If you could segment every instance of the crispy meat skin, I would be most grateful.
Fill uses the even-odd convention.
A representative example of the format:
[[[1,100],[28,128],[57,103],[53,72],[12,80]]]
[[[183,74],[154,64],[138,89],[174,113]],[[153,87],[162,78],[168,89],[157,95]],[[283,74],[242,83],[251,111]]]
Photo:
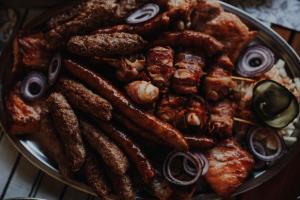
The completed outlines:
[[[162,93],[166,93],[170,84],[171,77],[172,77],[174,72],[173,61],[174,57],[173,54],[174,54],[172,49],[168,47],[164,47],[158,46],[148,50],[147,54],[146,65],[146,69],[148,74],[151,79],[153,84],[160,88]]]
[[[230,72],[217,66],[213,66],[211,70],[205,78],[204,82],[205,98],[208,100],[214,101],[218,101],[228,97],[229,94],[231,90],[233,90],[236,86],[236,82],[232,79],[231,74]]]
[[[112,105],[106,100],[94,93],[83,85],[75,81],[68,79],[60,79],[58,85],[59,89],[64,95],[67,99],[69,103],[74,107],[72,108],[78,109],[83,112],[86,112],[90,114],[100,120],[107,121],[111,120],[112,114]]]
[[[50,120],[50,116],[45,116],[41,121],[41,123],[40,130],[33,133],[33,137],[38,143],[42,149],[46,154],[51,159],[57,164],[60,172],[64,177],[69,178],[73,177],[73,173],[71,171],[68,160],[64,151],[63,146],[56,133],[54,129],[54,126],[51,119]]]
[[[109,195],[111,192],[110,186],[108,185],[107,181],[104,176],[104,171],[100,168],[99,163],[95,155],[89,152],[87,155],[86,161],[83,166],[83,173],[87,182],[93,189],[97,194],[98,196],[103,198]]]
[[[157,118],[152,115],[145,113],[136,107],[122,94],[113,86],[108,82],[100,76],[70,60],[64,60],[64,65],[67,70],[76,77],[85,82],[91,87],[95,89],[102,96],[112,103],[112,104],[120,113],[129,118],[136,124],[139,124],[140,127],[152,133],[156,137],[165,142],[176,149],[185,151],[189,148],[181,133],[170,125],[161,121]]]
[[[80,36],[75,36],[70,39],[67,45],[68,50],[73,53],[78,55],[91,57],[111,55],[129,55],[137,52],[141,50],[146,46],[147,42],[137,34],[124,33],[120,32],[105,34],[99,34]]]
[[[179,94],[194,94],[198,93],[198,89],[200,82],[200,78],[202,74],[202,69],[204,68],[205,64],[204,58],[187,52],[183,52],[176,55],[175,65],[176,69],[175,73],[172,80],[172,87],[175,92]]]
[[[215,143],[213,139],[209,137],[205,136],[185,136],[185,138],[190,147],[190,148],[199,149],[209,149],[215,146]]]
[[[70,162],[71,167],[74,172],[79,170],[84,163],[86,154],[81,136],[79,125],[77,118],[74,112],[63,95],[59,93],[52,93],[48,99],[48,103],[51,116],[55,126],[60,138],[64,145],[64,149],[68,158]]]
[[[225,51],[229,56],[233,62],[237,59],[239,55],[242,50],[256,35],[256,31],[250,31],[248,27],[235,15],[227,12],[221,12],[221,14],[204,25],[202,29],[203,32],[214,37],[223,43],[225,47]]]
[[[227,139],[222,142],[212,149],[207,153],[207,158],[209,162],[209,169],[205,177],[208,182],[217,194],[224,197],[228,197],[240,186],[251,171],[254,166],[254,160],[250,154],[246,151],[242,149],[238,143],[233,139]]]
[[[85,121],[81,120],[80,122],[82,133],[85,137],[92,148],[95,149],[102,158],[103,161],[115,174],[120,175],[124,175],[128,169],[129,165],[129,163],[125,155],[124,154],[117,145],[110,140],[104,133],[97,129],[93,126]]]
[[[128,137],[127,135],[111,125],[103,122],[98,121],[100,122],[97,123],[101,129],[105,132],[119,145],[134,164],[138,171],[142,177],[145,183],[148,183],[152,180],[155,175],[155,173],[154,169],[149,161],[139,147],[135,144],[133,140]]]
[[[223,51],[224,45],[217,40],[213,37],[207,34],[199,32],[187,30],[180,32],[164,32],[155,42],[154,40],[154,45],[168,45],[178,47],[193,47],[202,49],[205,52],[209,55],[214,55]]]
[[[218,136],[222,138],[227,137],[231,137],[232,135],[233,129],[234,117],[237,107],[237,105],[232,101],[225,100],[214,105],[211,105],[209,110],[210,112],[210,117],[208,127],[208,131],[213,134],[217,134]]]
[[[8,111],[12,121],[11,127],[9,132],[12,134],[31,133],[32,133],[38,130],[40,125],[42,109],[41,108],[37,103],[33,103],[25,102],[22,98],[21,96],[19,87],[20,83],[17,83],[17,84],[13,90],[9,93],[6,99],[6,107]]]

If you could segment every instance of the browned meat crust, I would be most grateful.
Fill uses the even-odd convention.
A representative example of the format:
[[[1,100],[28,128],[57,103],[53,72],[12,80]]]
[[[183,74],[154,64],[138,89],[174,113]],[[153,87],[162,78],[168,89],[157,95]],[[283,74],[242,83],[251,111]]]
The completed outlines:
[[[9,130],[10,133],[13,134],[32,133],[38,130],[40,126],[41,116],[42,110],[40,106],[36,103],[32,103],[26,102],[22,99],[20,92],[19,85],[20,87],[20,83],[17,83],[16,87],[9,93],[6,99],[6,107],[11,119],[11,126]]]
[[[70,39],[67,45],[68,50],[73,53],[79,55],[84,56],[95,57],[99,56],[116,55],[127,55],[135,53],[141,50],[146,46],[147,42],[137,34],[124,33],[116,32],[117,33],[105,34],[98,34],[83,36],[75,36]]]
[[[179,150],[183,150],[184,151],[188,150],[188,146],[181,133],[170,125],[161,121],[157,118],[152,115],[143,112],[137,108],[122,94],[112,85],[100,76],[70,60],[64,60],[64,65],[67,70],[76,77],[82,80],[87,83],[90,87],[94,88],[98,93],[111,102],[114,107],[122,114],[127,117],[131,119],[134,123],[139,124],[140,127],[152,133],[156,137],[167,143],[171,146]]]
[[[223,197],[229,197],[244,181],[254,166],[254,160],[250,154],[246,151],[242,149],[238,143],[233,139],[227,139],[222,142],[212,149],[207,153],[207,158],[210,166],[206,175],[205,174],[205,178],[216,193]]]
[[[111,189],[111,188],[104,176],[104,171],[101,167],[100,169],[99,163],[96,158],[95,155],[89,152],[87,155],[86,161],[83,166],[83,173],[87,182],[93,189],[97,194],[98,196],[102,198],[107,199],[106,197],[112,192]]]
[[[136,192],[133,186],[133,184],[131,178],[130,179],[129,175],[125,174],[121,176],[116,175],[110,172],[108,172],[109,177],[111,181],[115,192],[119,195],[120,199],[125,200],[136,200]]]
[[[81,136],[79,125],[77,118],[74,112],[63,95],[59,93],[53,93],[49,96],[48,101],[49,109],[55,126],[60,138],[64,145],[64,149],[69,160],[73,172],[78,171],[84,163],[86,154]]]
[[[96,123],[99,125],[101,129],[105,132],[119,145],[134,164],[138,171],[142,177],[145,183],[149,183],[153,178],[155,176],[155,172],[154,169],[149,161],[139,147],[125,134],[110,124],[103,122],[98,121],[100,122]]]
[[[153,84],[160,88],[160,92],[165,94],[168,90],[170,83],[170,81],[172,77],[175,70],[173,66],[174,54],[172,49],[168,47],[162,47],[158,46],[148,50],[147,57],[146,69],[149,76]]]
[[[156,197],[160,200],[171,200],[170,198],[173,192],[169,184],[163,179],[159,177],[157,177],[153,179],[153,181],[149,184],[150,188],[154,195]]]
[[[110,103],[106,100],[94,93],[83,85],[75,81],[68,79],[61,79],[57,85],[59,89],[64,95],[67,99],[70,104],[76,109],[79,109],[80,111],[88,113],[100,120],[107,121],[111,120],[112,114],[112,107]]]
[[[213,37],[204,33],[186,30],[187,31],[177,32],[166,32],[161,35],[155,42],[154,40],[154,45],[166,45],[178,47],[190,47],[201,48],[206,54],[211,56],[219,53],[222,52],[224,47],[222,43],[221,43]]]
[[[111,170],[117,175],[121,175],[125,174],[128,169],[129,165],[129,163],[126,157],[116,144],[115,144],[103,133],[90,124],[85,121],[81,120],[80,122],[82,133],[85,137],[85,138],[93,149],[95,149],[100,155],[101,156],[103,161],[109,168]]]
[[[47,156],[57,164],[60,172],[64,177],[69,178],[73,177],[73,173],[71,171],[68,160],[64,151],[63,146],[56,134],[53,124],[50,118],[50,116],[45,116],[41,121],[41,125],[40,130],[34,133],[33,137],[38,143]]]
[[[215,143],[213,139],[209,137],[205,136],[185,136],[185,138],[190,147],[190,148],[199,149],[209,149],[215,146]]]

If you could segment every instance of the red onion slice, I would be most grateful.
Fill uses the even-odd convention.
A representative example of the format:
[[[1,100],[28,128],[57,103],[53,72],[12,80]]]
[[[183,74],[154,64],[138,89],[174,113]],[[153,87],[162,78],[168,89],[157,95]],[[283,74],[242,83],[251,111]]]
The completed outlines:
[[[49,63],[48,74],[48,81],[49,85],[53,85],[57,79],[61,70],[61,58],[60,54],[56,53],[58,54],[55,54],[51,60],[50,65]]]
[[[245,53],[239,58],[237,66],[236,71],[239,75],[246,77],[254,77],[259,76],[266,72],[270,70],[274,65],[275,60],[273,52],[268,48],[264,46],[260,45],[253,45],[246,49]]]
[[[160,9],[158,5],[157,4],[149,3],[148,3],[141,8],[132,13],[126,20],[127,23],[130,24],[136,24],[144,22],[149,20],[156,16],[159,12]]]
[[[41,73],[37,72],[33,72],[24,78],[24,79],[21,84],[21,89],[20,87],[22,97],[26,100],[31,101],[35,100],[41,97],[42,97],[46,90],[47,85],[46,81],[46,77]]]
[[[261,143],[257,142],[253,142],[253,145],[254,147],[260,154],[265,155],[266,155],[266,152],[264,147]],[[256,170],[260,170],[266,166],[266,162],[258,159],[257,158],[255,164],[254,169]]]
[[[166,179],[170,182],[177,185],[184,186],[190,185],[195,183],[198,180],[202,173],[202,168],[201,164],[199,160],[195,158],[195,156],[189,152],[185,153],[181,152],[171,152],[166,158],[163,165],[163,174]],[[195,166],[196,171],[191,180],[181,180],[175,177],[171,169],[171,165],[175,158],[177,158],[178,157],[182,157],[187,160]]]
[[[207,159],[203,154],[199,153],[195,153],[193,154],[196,159],[198,159],[201,164],[202,168],[201,176],[202,174],[202,176],[206,174],[208,170],[209,166],[208,160]],[[197,175],[196,174],[196,169],[190,166],[187,159],[184,158],[183,164],[185,172],[193,176]]]

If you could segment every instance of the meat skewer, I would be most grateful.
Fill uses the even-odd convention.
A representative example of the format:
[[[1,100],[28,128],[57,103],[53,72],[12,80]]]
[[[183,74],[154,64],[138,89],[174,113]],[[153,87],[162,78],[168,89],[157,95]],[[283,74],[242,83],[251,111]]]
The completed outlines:
[[[184,151],[188,150],[188,145],[179,131],[174,128],[170,125],[161,121],[152,115],[143,112],[134,106],[130,101],[108,82],[98,75],[97,75],[91,71],[84,68],[70,60],[64,60],[64,65],[67,70],[76,77],[84,81],[93,88],[100,94],[105,98],[110,101],[115,108],[124,115],[129,118],[135,123],[140,125],[141,127],[150,132],[156,137],[167,143],[174,148],[180,150]]]

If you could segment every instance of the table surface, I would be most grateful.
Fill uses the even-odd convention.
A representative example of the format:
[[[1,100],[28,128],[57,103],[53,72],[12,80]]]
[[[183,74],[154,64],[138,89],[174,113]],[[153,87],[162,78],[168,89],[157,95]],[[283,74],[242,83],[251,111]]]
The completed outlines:
[[[4,134],[0,134],[0,200],[13,197],[23,197],[27,196],[44,198],[50,200],[88,200],[99,199],[83,193],[82,193],[55,180],[36,168],[17,152]],[[262,199],[283,200],[289,200],[300,199],[300,160],[296,158],[283,170],[269,181],[259,187],[237,197],[236,199],[245,200],[258,200]],[[296,32],[276,25],[272,25],[272,28],[294,48],[296,52],[300,55],[300,32]],[[35,11],[36,13],[32,15],[39,14],[39,11]]]

